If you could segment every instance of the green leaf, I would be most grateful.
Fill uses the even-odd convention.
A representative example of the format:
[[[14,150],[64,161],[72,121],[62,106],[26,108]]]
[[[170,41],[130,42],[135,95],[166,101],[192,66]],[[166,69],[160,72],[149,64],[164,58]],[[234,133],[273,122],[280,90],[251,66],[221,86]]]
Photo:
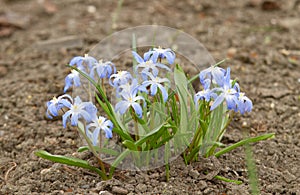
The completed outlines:
[[[194,103],[193,98],[188,87],[188,81],[181,67],[177,64],[175,69],[174,72],[174,77],[176,88],[177,91],[179,96],[180,112],[180,118],[179,129],[178,134],[175,135],[174,140],[176,147],[185,147],[190,144],[190,142],[197,128],[198,124],[197,125],[198,116],[195,110],[195,106]],[[185,134],[189,135],[189,137],[185,136],[186,137],[180,136],[180,134]]]
[[[135,145],[139,146],[148,140],[149,140],[150,137],[158,132],[163,129],[164,129],[164,125],[167,125],[164,123],[160,125],[156,128],[147,134],[137,141],[136,140]]]
[[[215,143],[220,141],[220,140],[228,122],[229,118],[227,110],[227,106],[225,104],[221,104],[215,109],[211,112],[211,115],[210,122],[206,131],[203,138],[203,142],[201,150],[201,155],[203,155],[207,157],[213,155],[214,151],[216,147]]]
[[[236,143],[221,150],[214,154],[214,156],[218,157],[232,150],[233,150],[238,147],[244,145],[248,143],[251,143],[260,141],[275,137],[275,133],[268,133],[270,134],[266,134],[251,138],[248,138],[240,141]]]
[[[186,162],[188,162],[188,163],[192,161],[197,155],[195,154],[199,154],[198,153],[200,149],[201,145],[197,145],[199,146],[194,147],[190,153],[185,157]]]
[[[239,185],[243,183],[242,181],[229,179],[218,175],[214,176],[215,179],[218,179],[222,181],[230,183],[234,183],[238,185]]]
[[[178,92],[180,105],[180,132],[186,131],[188,127],[188,120],[189,122],[188,116],[188,112],[187,107],[188,109],[187,101],[188,103],[187,83],[187,79],[184,74],[184,73],[179,65],[177,64],[175,69],[174,72],[174,77],[176,88]]]
[[[138,148],[135,144],[135,143],[129,140],[126,140],[121,143],[129,149],[133,151],[138,151]]]
[[[97,168],[90,165],[89,164],[87,161],[80,159],[72,157],[68,157],[60,155],[53,155],[43,150],[39,150],[35,152],[35,156],[36,155],[44,159],[50,160],[50,161],[68,165],[70,166],[74,166],[84,168],[93,171],[97,172],[101,177],[101,178],[106,179],[107,177],[101,170]]]

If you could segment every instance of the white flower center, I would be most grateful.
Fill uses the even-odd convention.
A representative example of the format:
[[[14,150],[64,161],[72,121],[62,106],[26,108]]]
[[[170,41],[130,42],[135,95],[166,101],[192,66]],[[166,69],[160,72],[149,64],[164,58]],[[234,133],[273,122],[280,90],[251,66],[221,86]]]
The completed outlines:
[[[125,71],[119,71],[117,72],[118,76],[123,76],[125,73]]]
[[[131,104],[133,102],[133,98],[131,97],[129,97],[128,100]]]
[[[163,50],[161,46],[160,46],[156,49],[155,49],[157,52],[162,53],[164,52],[164,48]]]
[[[78,112],[79,110],[79,106],[75,104],[76,105],[73,105],[72,109],[74,112]]]
[[[54,103],[58,103],[58,99],[55,97],[54,96],[52,100]]]
[[[246,95],[244,93],[239,93],[239,99],[241,99]]]
[[[101,125],[102,125],[103,121],[101,117],[99,120],[98,118],[98,124]]]
[[[147,65],[152,65],[153,63],[153,61],[151,60],[149,60],[144,63]]]

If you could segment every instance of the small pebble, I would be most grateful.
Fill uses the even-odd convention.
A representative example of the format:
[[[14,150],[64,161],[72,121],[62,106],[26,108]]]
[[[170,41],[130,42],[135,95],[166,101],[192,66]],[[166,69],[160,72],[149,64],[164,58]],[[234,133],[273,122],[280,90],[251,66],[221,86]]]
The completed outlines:
[[[51,170],[52,169],[45,169],[41,170],[40,174],[41,172],[41,175],[45,175],[49,173]]]
[[[243,121],[242,126],[243,127],[248,127],[248,123],[245,121]]]
[[[207,188],[207,184],[204,180],[200,180],[197,186],[201,189],[199,190],[203,190]]]
[[[80,187],[83,189],[89,189],[90,187],[90,185],[84,185]]]
[[[192,169],[189,174],[191,177],[195,179],[196,177],[197,179],[199,175],[200,175],[198,171],[193,169]]]
[[[147,185],[139,183],[136,187],[136,192],[145,192],[147,189]]]
[[[155,173],[154,173],[149,176],[151,179],[158,178],[159,177],[159,173],[157,172]]]
[[[125,189],[121,187],[115,186],[112,187],[112,191],[113,193],[122,194],[128,194],[128,191]]]
[[[90,13],[95,13],[96,11],[96,7],[92,5],[90,5],[87,7],[87,11]]]
[[[290,183],[298,178],[292,174],[287,170],[286,169],[283,173],[284,180],[288,183]]]
[[[0,75],[1,77],[6,75],[8,72],[7,68],[3,66],[0,66]]]

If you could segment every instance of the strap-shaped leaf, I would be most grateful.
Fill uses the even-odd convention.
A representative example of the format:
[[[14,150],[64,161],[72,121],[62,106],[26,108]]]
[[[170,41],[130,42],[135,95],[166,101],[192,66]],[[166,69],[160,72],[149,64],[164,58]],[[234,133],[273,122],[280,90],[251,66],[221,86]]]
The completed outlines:
[[[245,139],[240,141],[225,148],[221,150],[214,154],[214,156],[218,157],[240,146],[247,144],[247,143],[251,143],[260,141],[275,137],[275,133],[268,133],[270,134],[266,134],[255,137]]]
[[[188,120],[189,122],[188,115],[188,104],[187,106],[188,100],[187,79],[184,74],[184,73],[178,64],[177,64],[175,69],[174,72],[174,78],[176,86],[177,91],[179,96],[180,108],[180,132],[182,132],[187,131],[188,127]]]
[[[100,175],[102,177],[100,178],[106,179],[107,177],[101,170],[97,168],[90,165],[89,164],[87,161],[77,158],[64,156],[60,155],[53,155],[43,150],[39,150],[35,152],[35,156],[36,155],[44,159],[51,160],[49,161],[65,164],[70,166],[74,166],[84,168],[89,170],[94,171]]]
[[[126,148],[130,149],[132,151],[138,151],[138,148],[135,144],[135,143],[129,140],[126,140],[122,142],[125,147],[126,145]]]

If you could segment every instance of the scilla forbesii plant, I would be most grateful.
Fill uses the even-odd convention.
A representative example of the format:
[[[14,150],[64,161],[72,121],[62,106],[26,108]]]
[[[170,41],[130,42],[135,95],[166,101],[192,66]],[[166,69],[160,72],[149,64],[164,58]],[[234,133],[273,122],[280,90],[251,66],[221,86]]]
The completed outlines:
[[[230,68],[224,69],[215,64],[189,79],[178,64],[171,66],[175,60],[175,52],[170,49],[163,49],[159,47],[151,49],[142,56],[133,50],[134,65],[131,72],[124,70],[116,70],[116,66],[110,61],[99,61],[92,57],[87,55],[83,57],[74,57],[69,64],[71,72],[65,79],[64,95],[54,98],[47,103],[47,116],[50,118],[62,116],[62,124],[65,129],[68,125],[76,127],[88,146],[80,147],[79,152],[90,150],[97,160],[98,165],[92,166],[87,161],[77,158],[51,154],[43,150],[36,151],[36,155],[51,161],[84,168],[97,172],[104,180],[112,177],[115,170],[126,157],[131,156],[137,168],[145,161],[148,166],[159,160],[159,156],[163,155],[164,164],[168,173],[171,156],[179,153],[187,164],[198,160],[198,155],[208,157],[213,155],[217,157],[246,143],[253,142],[270,138],[274,134],[267,134],[253,138],[249,138],[227,147],[221,144],[221,139],[234,112],[239,112],[243,114],[252,110],[252,101],[241,91],[238,83],[231,79]],[[89,101],[83,101],[79,96],[73,97],[67,93],[71,88],[82,87],[82,79],[88,79],[90,89],[92,85],[96,89],[94,94],[88,89]],[[191,83],[198,79],[202,86],[202,90],[196,93]],[[112,102],[107,95],[108,87],[113,89],[116,102]],[[120,150],[115,147],[109,147],[109,142],[112,138],[124,149]],[[108,166],[103,160],[103,155],[115,156]],[[96,104],[91,101],[97,99]]]

